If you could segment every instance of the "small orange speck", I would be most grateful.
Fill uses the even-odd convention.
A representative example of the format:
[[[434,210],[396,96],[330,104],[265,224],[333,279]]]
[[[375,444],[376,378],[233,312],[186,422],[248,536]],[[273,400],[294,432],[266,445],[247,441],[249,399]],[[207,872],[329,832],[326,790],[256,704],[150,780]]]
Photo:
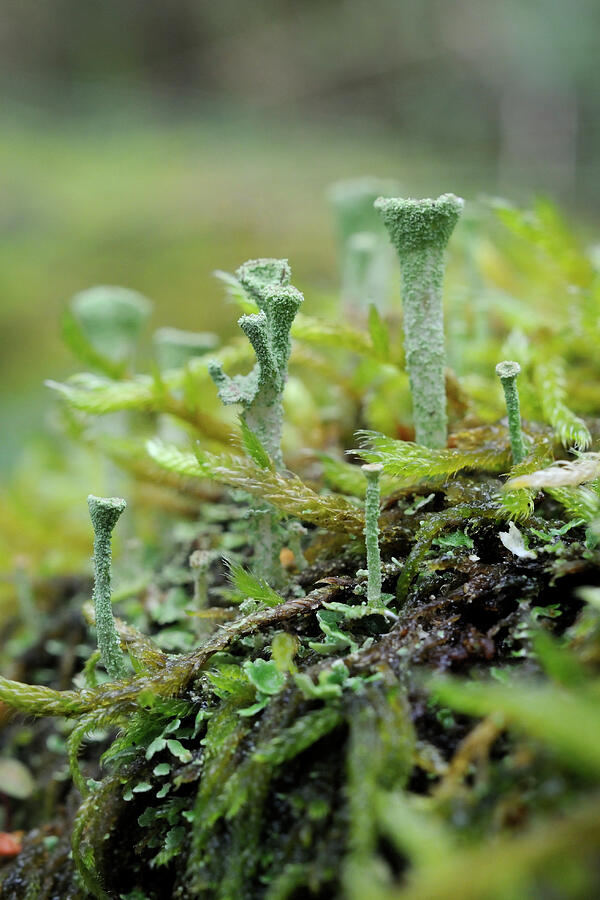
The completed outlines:
[[[5,832],[0,832],[0,858],[5,857],[12,857],[18,855],[22,848],[21,842],[19,838],[16,834]]]
[[[295,564],[295,555],[289,548],[285,547],[280,551],[280,562],[282,566],[286,569],[292,568]]]

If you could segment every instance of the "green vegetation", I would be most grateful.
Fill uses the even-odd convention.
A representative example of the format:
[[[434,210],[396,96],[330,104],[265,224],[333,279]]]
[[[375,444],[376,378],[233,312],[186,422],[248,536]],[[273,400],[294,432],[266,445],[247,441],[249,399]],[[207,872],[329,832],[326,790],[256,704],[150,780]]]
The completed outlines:
[[[463,200],[446,193],[436,200],[404,200],[379,198],[376,203],[400,259],[403,282],[403,319],[406,365],[410,378],[416,436],[417,442],[433,448],[446,446],[447,428],[445,377],[445,355],[442,292],[445,248],[462,210]]]
[[[87,500],[94,531],[94,591],[95,621],[98,637],[98,646],[102,661],[110,678],[121,678],[125,672],[119,641],[112,614],[111,581],[111,540],[113,529],[126,507],[125,500],[118,498],[101,498],[90,495]]]
[[[365,502],[365,540],[368,574],[367,601],[370,606],[378,606],[381,602],[381,587],[382,583],[381,570],[381,562],[379,544],[379,529],[378,524],[380,509],[380,489],[379,482],[382,469],[382,465],[375,463],[362,465],[367,483]]]
[[[519,397],[517,383],[517,377],[521,370],[520,365],[513,361],[503,361],[496,366],[496,373],[500,379],[503,388],[507,409],[509,433],[513,463],[520,464],[526,456],[526,451],[522,433]]]
[[[25,831],[20,852],[0,868],[1,889],[8,898],[285,900],[301,896],[375,900],[594,896],[598,889],[600,729],[597,701],[600,682],[600,523],[599,402],[600,276],[596,256],[546,201],[525,212],[496,201],[461,231],[458,198],[445,194],[436,201],[377,200],[403,266],[403,301],[385,316],[377,297],[335,316],[303,314],[285,260],[254,260],[218,279],[241,312],[243,335],[216,347],[214,338],[170,333],[155,341],[167,354],[140,365],[136,316],[121,315],[123,295],[111,288],[97,329],[75,301],[66,331],[69,345],[88,371],[54,386],[64,432],[60,458],[70,462],[52,489],[29,508],[26,485],[16,479],[3,515],[40,556],[38,570],[12,559],[15,590],[3,592],[2,707],[5,763],[19,759],[27,771],[3,829]],[[130,512],[118,531],[111,589],[111,534],[126,501],[89,497],[95,536],[93,606],[88,576],[56,577],[67,569],[35,549],[41,542],[70,543],[70,469],[90,471],[108,459],[105,479],[127,497]],[[497,359],[520,359],[520,401],[504,394],[494,372]],[[461,368],[446,370],[441,311],[443,253],[456,224],[447,255],[448,357]],[[360,219],[346,233],[381,239],[381,225]],[[36,490],[45,484],[33,460],[27,473]],[[360,296],[365,288],[364,270],[350,266]],[[514,387],[515,365],[498,373]],[[99,653],[88,631],[95,624]]]

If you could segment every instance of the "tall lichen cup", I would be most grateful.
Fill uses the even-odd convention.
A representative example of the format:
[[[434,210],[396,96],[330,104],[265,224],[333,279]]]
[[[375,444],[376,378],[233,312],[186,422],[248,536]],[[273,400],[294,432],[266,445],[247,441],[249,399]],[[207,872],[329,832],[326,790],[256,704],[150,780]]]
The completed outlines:
[[[104,498],[88,495],[88,505],[94,532],[94,549],[93,553],[94,573],[94,588],[93,595],[98,645],[103,663],[109,676],[115,679],[125,676],[125,667],[119,639],[113,618],[111,595],[111,538],[114,527],[127,505],[125,500],[120,498]]]
[[[444,266],[444,251],[464,205],[463,200],[452,194],[445,194],[437,198],[420,200],[380,197],[375,202],[398,254],[402,270],[404,327],[406,363],[410,381],[416,437],[417,442],[432,448],[446,447],[447,425],[445,379],[445,356],[442,293]]]
[[[259,312],[244,315],[237,321],[253,348],[256,356],[256,363],[251,372],[245,375],[227,376],[218,360],[208,363],[209,372],[218,389],[219,397],[225,405],[238,404],[243,407],[243,417],[247,426],[256,436],[279,470],[284,467],[281,445],[283,418],[283,393],[287,378],[287,370],[291,347],[290,328],[303,300],[303,295],[289,284],[291,274],[287,260],[269,259],[248,260],[236,273],[241,285],[258,306]],[[284,539],[284,532],[279,523],[279,517],[269,505],[257,503],[255,509],[257,520],[254,545],[254,566],[273,586],[283,582],[283,573],[278,556]]]
[[[221,364],[215,361],[209,362],[209,372],[218,389],[220,399],[225,404],[241,404],[244,409],[244,416],[249,427],[258,437],[278,468],[283,467],[280,443],[283,420],[282,398],[287,376],[287,367],[291,349],[290,328],[303,300],[302,294],[289,284],[290,272],[287,260],[261,259],[247,262],[237,272],[238,280],[259,307],[259,312],[242,316],[238,322],[255,351],[257,362],[250,374],[230,377],[224,373]]]

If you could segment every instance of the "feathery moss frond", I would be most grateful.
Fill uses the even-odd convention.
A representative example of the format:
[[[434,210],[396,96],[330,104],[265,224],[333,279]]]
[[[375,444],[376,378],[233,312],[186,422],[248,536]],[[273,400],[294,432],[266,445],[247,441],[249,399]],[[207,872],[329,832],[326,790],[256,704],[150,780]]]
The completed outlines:
[[[239,564],[230,562],[229,566],[230,578],[236,589],[246,598],[250,598],[261,602],[270,607],[274,607],[284,602],[283,597],[275,591],[262,579],[254,575]]]
[[[123,376],[126,367],[124,363],[115,361],[102,353],[94,345],[83,329],[71,310],[67,309],[63,314],[61,325],[61,331],[63,340],[67,346],[78,360],[86,366],[103,374],[110,378],[118,379]]]
[[[200,501],[216,500],[221,490],[207,478],[200,480],[196,475],[189,476],[157,464],[148,454],[145,440],[128,440],[110,437],[104,435],[89,442],[120,467],[140,481],[167,488],[185,496]]]
[[[503,493],[501,499],[501,507],[504,518],[512,520],[516,522],[524,522],[531,516],[534,510],[534,492],[527,489],[521,489]]]
[[[257,435],[251,430],[243,416],[240,416],[239,419],[241,431],[241,435],[244,448],[247,454],[254,463],[261,468],[268,469],[272,469],[274,464]]]
[[[231,431],[230,426],[216,417],[188,404],[184,400],[172,393],[170,388],[185,378],[183,370],[172,370],[167,378],[139,375],[129,380],[115,381],[88,374],[79,376],[70,383],[63,384],[50,380],[46,381],[46,386],[57,391],[70,407],[92,415],[102,415],[125,410],[131,410],[160,413],[171,415],[193,426],[208,437],[222,443],[228,443]]]
[[[24,684],[0,676],[0,700],[12,708],[31,715],[40,716],[75,716],[81,713],[85,708],[78,693],[74,691],[58,691],[45,686]]]
[[[358,535],[364,529],[364,517],[361,509],[339,495],[319,495],[309,487],[298,477],[260,468],[250,461],[239,457],[211,454],[198,449],[197,456],[153,439],[147,444],[148,452],[153,460],[170,471],[188,477],[211,478],[230,487],[241,489],[270,503],[282,512],[296,517],[303,521],[334,531]]]
[[[74,408],[91,414],[100,415],[122,410],[133,409],[152,411],[156,410],[162,398],[159,397],[155,380],[148,376],[139,375],[132,379],[123,381],[115,381],[93,375],[79,376],[66,385],[50,380],[45,381],[47,386],[56,391]]]
[[[505,200],[498,199],[494,201],[495,212],[504,224],[520,239],[527,242],[537,251],[543,255],[545,264],[549,263],[558,270],[569,285],[575,284],[583,288],[589,287],[593,282],[594,270],[591,260],[587,257],[581,244],[568,227],[553,204],[544,198],[538,198],[533,210],[514,207]]]
[[[533,513],[535,492],[528,488],[506,489],[512,480],[517,483],[524,477],[534,472],[552,460],[551,442],[544,435],[540,435],[525,459],[520,463],[512,466],[509,472],[509,478],[500,497],[500,505],[505,517],[520,522],[524,521]]]
[[[564,362],[560,359],[556,358],[550,361],[539,363],[535,369],[535,381],[543,417],[554,429],[557,437],[565,447],[575,446],[578,450],[585,450],[590,446],[592,439],[588,428],[584,421],[569,409],[565,402],[567,394]]]
[[[318,453],[317,457],[322,465],[322,478],[327,486],[337,492],[364,500],[366,490],[366,483],[360,467],[346,461],[338,459],[324,453]],[[381,495],[385,496],[392,493],[398,487],[395,477],[382,475],[380,482]]]
[[[343,460],[337,459],[325,453],[319,453],[318,458],[322,465],[322,476],[325,483],[330,487],[344,494],[364,499],[366,491],[366,483],[360,467]]]
[[[379,359],[379,352],[375,349],[370,335],[343,322],[327,322],[318,318],[299,313],[292,327],[291,333],[293,338],[315,346],[321,346],[342,349]]]
[[[571,519],[579,519],[589,523],[600,519],[600,480],[591,487],[566,487],[545,489],[552,498],[561,504]]]
[[[145,444],[149,457],[166,470],[180,476],[192,478],[200,478],[209,477],[209,473],[201,464],[195,454],[188,451],[183,451],[172,444],[168,444],[157,439],[152,439]]]
[[[483,446],[475,449],[435,449],[411,442],[400,441],[372,431],[363,431],[358,434],[368,447],[357,452],[368,462],[380,462],[386,474],[398,479],[397,486],[406,486],[414,484],[425,478],[430,479],[437,476],[451,476],[464,469],[471,469],[490,472],[500,472],[507,466],[510,456],[508,448],[499,450],[497,445],[490,447]]]

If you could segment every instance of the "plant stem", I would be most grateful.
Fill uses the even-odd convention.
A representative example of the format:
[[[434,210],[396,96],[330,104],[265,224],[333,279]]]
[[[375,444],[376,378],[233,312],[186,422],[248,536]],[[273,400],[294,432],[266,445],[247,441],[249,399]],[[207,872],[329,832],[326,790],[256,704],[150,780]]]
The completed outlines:
[[[111,598],[111,535],[117,521],[126,507],[126,500],[118,498],[100,498],[89,494],[88,505],[94,532],[94,550],[93,554],[94,572],[94,588],[93,595],[98,645],[104,665],[109,676],[114,679],[122,678],[125,674],[125,667],[119,639],[114,622]]]
[[[496,373],[500,378],[504,392],[507,411],[510,442],[514,464],[519,464],[526,457],[526,451],[521,426],[520,404],[517,383],[517,377],[521,370],[520,365],[513,361],[503,361],[496,366]]]
[[[367,601],[370,606],[382,606],[381,595],[382,584],[380,551],[379,544],[379,529],[378,524],[380,508],[380,476],[383,469],[382,464],[372,463],[361,466],[367,481],[365,504],[365,541],[366,545],[368,578],[367,587]]]
[[[463,207],[463,201],[451,194],[445,194],[435,200],[378,199],[375,204],[381,215],[400,259],[403,283],[403,305],[406,364],[409,375],[413,405],[413,412],[417,442],[432,448],[446,447],[447,425],[445,380],[445,357],[442,294],[445,248]]]

